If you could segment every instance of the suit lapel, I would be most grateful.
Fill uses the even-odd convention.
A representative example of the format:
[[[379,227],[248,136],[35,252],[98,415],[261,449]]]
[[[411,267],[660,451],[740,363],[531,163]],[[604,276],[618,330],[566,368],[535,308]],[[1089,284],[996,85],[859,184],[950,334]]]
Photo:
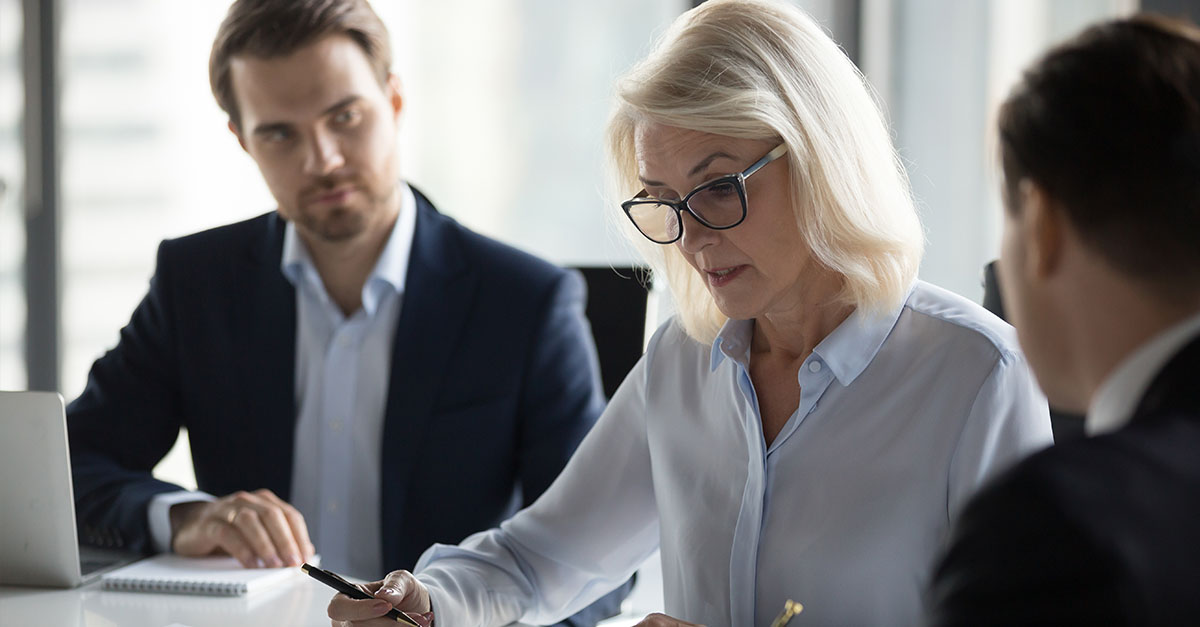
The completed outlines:
[[[399,552],[399,539],[411,469],[407,452],[419,450],[438,389],[449,365],[449,359],[474,297],[476,276],[464,259],[458,228],[452,221],[440,215],[422,195],[414,190],[417,200],[417,217],[404,294],[393,350],[384,426],[381,474],[389,478],[383,482],[381,509],[384,565],[393,565]]]
[[[254,456],[259,465],[250,480],[258,480],[285,500],[290,499],[295,427],[295,389],[296,300],[294,288],[279,269],[285,223],[275,214],[270,214],[262,241],[250,253],[250,266],[246,278],[249,285],[246,301],[249,311],[238,342],[234,346],[244,348],[240,359],[243,381],[250,382],[242,388],[246,394],[244,423],[249,434],[248,441],[257,443],[270,442],[271,446]]]

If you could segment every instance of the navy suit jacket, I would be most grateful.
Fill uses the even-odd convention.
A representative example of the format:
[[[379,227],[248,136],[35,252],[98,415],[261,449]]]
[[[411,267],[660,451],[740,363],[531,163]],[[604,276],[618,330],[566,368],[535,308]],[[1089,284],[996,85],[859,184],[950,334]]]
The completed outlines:
[[[1154,379],[1127,426],[1109,434],[1060,443],[1023,461],[978,495],[960,517],[953,542],[936,571],[931,594],[932,624],[943,626],[1022,625],[1200,625],[1200,339],[1196,339],[1178,353]]]
[[[416,227],[394,347],[383,430],[381,502],[383,564],[386,570],[412,568],[423,550],[434,542],[457,543],[468,535],[494,526],[545,491],[605,406],[594,347],[584,313],[584,287],[580,276],[462,228],[417,193]],[[289,500],[294,459],[296,311],[294,288],[279,270],[285,222],[275,213],[162,243],[150,288],[114,348],[94,363],[84,393],[67,408],[77,517],[84,542],[150,552],[147,506],[155,495],[181,488],[152,478],[150,471],[172,446],[182,426],[188,429],[198,488],[216,495],[264,487]],[[616,613],[619,595],[600,612]]]

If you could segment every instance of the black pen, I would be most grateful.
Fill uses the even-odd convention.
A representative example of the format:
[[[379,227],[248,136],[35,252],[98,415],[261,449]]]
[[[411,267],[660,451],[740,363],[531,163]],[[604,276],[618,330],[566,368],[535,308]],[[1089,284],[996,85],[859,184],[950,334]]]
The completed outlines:
[[[375,598],[335,573],[304,563],[300,568],[311,577],[324,584],[354,599],[367,600]],[[413,619],[409,614],[393,608],[383,617],[414,627],[422,627],[420,623]]]

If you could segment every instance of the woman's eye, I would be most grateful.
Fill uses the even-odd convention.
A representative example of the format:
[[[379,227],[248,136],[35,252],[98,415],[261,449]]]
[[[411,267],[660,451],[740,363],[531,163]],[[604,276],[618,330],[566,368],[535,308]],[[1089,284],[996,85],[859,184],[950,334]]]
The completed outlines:
[[[707,189],[708,193],[718,196],[732,195],[736,193],[736,186],[732,183],[728,182],[724,182],[712,186]]]
[[[675,201],[679,201],[679,196],[672,191],[666,190],[660,190],[656,192],[652,192],[648,191],[646,197],[652,200]]]

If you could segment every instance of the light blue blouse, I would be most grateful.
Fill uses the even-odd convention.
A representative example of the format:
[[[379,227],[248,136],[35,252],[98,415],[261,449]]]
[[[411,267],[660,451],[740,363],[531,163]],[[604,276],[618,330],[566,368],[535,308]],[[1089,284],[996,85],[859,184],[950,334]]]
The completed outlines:
[[[1047,405],[1032,378],[1011,328],[967,299],[919,281],[902,306],[884,315],[852,314],[819,345],[799,369],[800,405],[770,446],[765,445],[756,396],[748,370],[753,321],[728,321],[711,347],[689,339],[673,321],[663,326],[554,485],[535,503],[495,529],[473,535],[458,546],[434,545],[422,556],[416,571],[429,590],[439,625],[492,625],[552,622],[575,612],[623,581],[656,549],[661,549],[666,613],[681,619],[708,625],[768,625],[789,598],[804,604],[804,625],[907,625],[921,622],[921,593],[956,512],[987,477],[1052,441]]]

